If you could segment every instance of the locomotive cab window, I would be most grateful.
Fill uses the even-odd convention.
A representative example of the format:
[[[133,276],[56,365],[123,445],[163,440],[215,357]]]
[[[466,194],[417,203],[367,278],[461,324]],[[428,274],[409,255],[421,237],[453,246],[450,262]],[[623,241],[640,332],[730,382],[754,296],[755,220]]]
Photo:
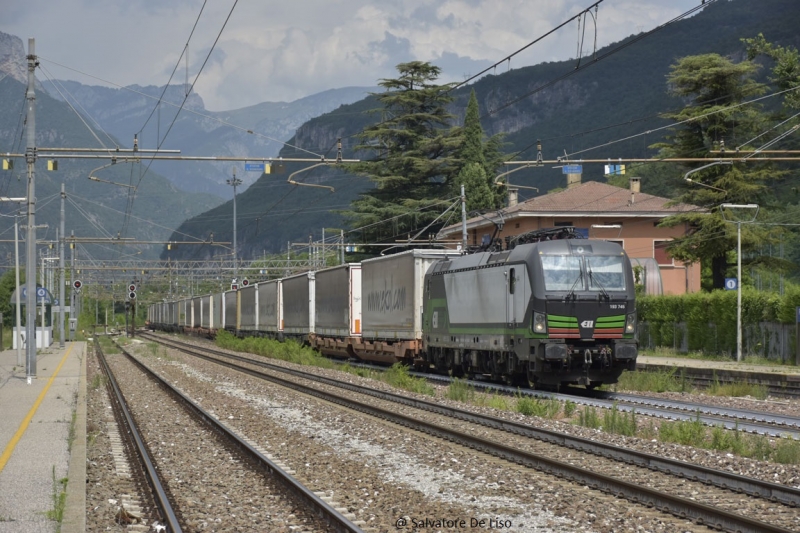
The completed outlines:
[[[584,290],[583,275],[581,264],[582,260],[580,257],[571,255],[543,255],[541,258],[545,285],[545,289],[549,291],[559,291]]]
[[[623,267],[623,260],[622,256],[586,256],[587,273],[589,274],[589,290],[625,291],[625,279]]]

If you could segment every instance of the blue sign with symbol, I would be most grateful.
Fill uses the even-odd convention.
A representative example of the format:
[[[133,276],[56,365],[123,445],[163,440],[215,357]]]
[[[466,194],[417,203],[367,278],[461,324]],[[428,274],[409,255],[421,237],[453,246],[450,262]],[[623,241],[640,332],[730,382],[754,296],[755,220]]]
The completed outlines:
[[[582,172],[582,165],[566,165],[562,167],[562,173],[565,174],[581,174]]]
[[[245,171],[255,171],[262,172],[263,174],[265,167],[265,163],[245,163]]]
[[[725,283],[724,281],[725,289],[728,290],[736,290],[738,287],[738,282],[737,278],[725,278]]]

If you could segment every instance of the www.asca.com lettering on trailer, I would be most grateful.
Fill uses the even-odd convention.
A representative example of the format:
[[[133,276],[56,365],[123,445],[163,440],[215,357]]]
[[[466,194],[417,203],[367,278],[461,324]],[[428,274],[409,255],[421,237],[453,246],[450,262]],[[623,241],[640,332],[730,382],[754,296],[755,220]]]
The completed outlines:
[[[368,294],[367,299],[367,307],[370,312],[387,313],[406,309],[406,286],[395,288],[391,286],[381,291],[373,291]]]

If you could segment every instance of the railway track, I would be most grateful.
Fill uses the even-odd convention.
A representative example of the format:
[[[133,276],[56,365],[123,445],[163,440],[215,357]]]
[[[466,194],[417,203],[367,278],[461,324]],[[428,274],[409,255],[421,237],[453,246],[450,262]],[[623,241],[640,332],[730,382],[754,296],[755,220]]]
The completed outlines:
[[[115,469],[119,475],[131,478],[132,484],[131,488],[138,487],[138,496],[148,501],[143,514],[139,499],[132,499],[128,494],[126,500],[120,502],[119,510],[114,518],[119,525],[138,523],[145,525],[150,524],[155,528],[166,527],[169,532],[178,533],[182,531],[179,521],[152,459],[137,427],[115,377],[108,364],[99,344],[94,343],[94,355],[107,381],[108,396],[115,424],[107,430],[111,443],[111,452],[114,456]],[[138,458],[133,468],[127,458]]]
[[[719,426],[729,430],[735,430],[774,437],[782,437],[800,439],[800,418],[772,413],[715,406],[706,404],[627,394],[588,390],[580,388],[568,388],[563,392],[553,392],[533,389],[527,390],[494,383],[472,380],[461,380],[476,390],[512,396],[525,395],[541,398],[552,398],[563,402],[570,401],[579,405],[585,405],[605,409],[615,408],[622,412],[635,412],[640,415],[679,421],[699,421],[709,427]],[[448,385],[454,380],[447,376],[411,371],[411,375],[442,385]],[[376,371],[384,371],[386,367],[357,363],[353,365]]]
[[[195,347],[148,335],[149,339],[156,340],[184,352],[331,402],[491,454],[513,463],[521,464],[641,504],[726,531],[791,531],[800,528],[796,507],[800,501],[800,491],[788,487],[598,443],[507,421],[370,389],[211,349],[203,349],[204,355]],[[398,413],[397,402],[415,410],[410,416]],[[325,384],[321,386],[304,384],[308,380]],[[271,373],[276,370],[291,377],[281,377]]]
[[[203,529],[216,517],[225,516],[232,524],[225,527],[268,530],[288,528],[294,531],[319,531],[343,533],[362,533],[362,529],[344,509],[337,509],[327,498],[309,490],[293,476],[291,471],[271,459],[264,451],[241,437],[121,347],[122,355],[110,363],[100,356],[120,405],[127,407],[125,418],[137,444],[137,454],[141,457],[160,512],[170,532]],[[237,518],[230,510],[231,503],[237,496],[241,502],[254,502]],[[124,396],[125,388],[130,388],[129,395],[135,398],[136,408],[130,409]],[[121,371],[126,375],[125,383],[121,388],[113,375]],[[153,413],[153,404],[169,405],[165,413]],[[206,492],[209,481],[211,495],[200,504],[198,492]],[[141,378],[147,379],[149,385],[130,385]],[[159,473],[167,476],[167,482],[159,480]],[[208,510],[218,504],[223,510]],[[197,469],[202,470],[201,479],[196,477]],[[139,430],[137,420],[144,428]]]

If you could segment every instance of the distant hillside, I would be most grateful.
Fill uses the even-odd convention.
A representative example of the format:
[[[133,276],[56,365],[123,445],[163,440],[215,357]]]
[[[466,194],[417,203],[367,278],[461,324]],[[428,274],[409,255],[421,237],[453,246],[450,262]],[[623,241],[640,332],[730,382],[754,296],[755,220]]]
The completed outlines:
[[[312,118],[332,110],[343,104],[362,99],[370,89],[361,86],[329,90],[290,102],[267,102],[231,111],[213,112],[205,109],[201,96],[191,93],[161,148],[181,150],[181,155],[214,156],[250,156],[257,158],[277,156],[285,141],[294,135],[296,128]],[[78,102],[82,110],[125,147],[132,146],[134,134],[138,132],[140,147],[155,148],[167,132],[185,97],[184,87],[179,85],[170,86],[164,95],[162,104],[152,116],[143,130],[139,131],[148,119],[164,88],[152,86],[142,87],[136,85],[123,89],[84,85],[73,81],[44,81],[44,88],[55,98]],[[193,162],[160,162],[153,164],[152,169],[168,177],[177,187],[192,192],[208,192],[227,199],[232,195],[231,188],[224,183],[232,174],[233,163]],[[257,176],[246,175],[242,170],[245,165],[238,163],[238,178],[245,180],[244,187],[250,185]]]
[[[558,83],[534,93],[537,88],[575,69],[577,61],[551,62],[484,77],[472,85],[455,91],[452,111],[461,122],[471,88],[477,91],[484,129],[488,134],[505,133],[508,153],[522,152],[517,159],[536,159],[535,142],[540,139],[545,160],[597,146],[665,125],[657,114],[682,107],[682,102],[668,98],[665,76],[679,57],[714,52],[741,60],[745,51],[740,39],[763,33],[772,42],[800,47],[796,23],[800,18],[800,2],[793,0],[732,0],[713,4],[691,18],[672,25],[593,65],[591,58],[584,58],[580,64],[591,66]],[[344,176],[336,172],[313,171],[297,179],[335,185],[336,193],[288,185],[284,176],[262,176],[238,201],[240,251],[245,257],[285,249],[286,241],[307,241],[311,232],[319,239],[321,227],[342,227],[340,218],[329,210],[341,209],[370,184],[362,178]],[[376,118],[363,113],[378,106],[370,98],[340,108],[303,124],[289,143],[309,150],[326,153],[342,137],[346,157],[352,156],[353,135]],[[216,238],[231,240],[232,202],[228,202],[183,224],[178,231],[202,235],[214,226]],[[663,138],[664,131],[584,152],[575,157],[591,158],[650,157],[654,152],[647,147]],[[560,169],[542,167],[514,173],[512,183],[540,188],[541,193],[566,185]],[[583,180],[602,179],[602,164],[584,165]],[[644,180],[644,191],[669,195],[658,182]],[[298,152],[288,147],[280,151],[283,157],[298,156]],[[598,50],[599,57],[627,41]],[[192,249],[171,255],[202,254],[206,252]],[[742,139],[726,139],[729,147]],[[287,167],[287,173],[302,167],[297,165]],[[523,198],[533,193],[523,190]]]
[[[39,157],[36,167],[37,224],[47,224],[50,228],[37,231],[37,239],[54,240],[60,214],[60,187],[64,182],[68,199],[66,211],[67,232],[74,231],[77,237],[114,236],[123,229],[123,218],[129,204],[128,188],[87,180],[90,172],[109,161],[65,159],[58,160],[58,171],[49,172],[45,159]],[[126,236],[144,240],[164,241],[182,221],[206,210],[219,202],[216,197],[206,194],[181,192],[164,177],[152,171],[143,176],[131,212],[130,227]],[[36,95],[36,144],[40,151],[42,147],[96,147],[97,142],[80,119],[67,105],[39,91]],[[26,146],[24,119],[26,85],[9,75],[0,82],[0,153],[24,153]],[[0,171],[0,196],[25,197],[27,193],[26,163],[24,158],[15,158],[12,171]],[[144,165],[120,163],[101,171],[98,175],[104,180],[136,185],[144,171]],[[140,257],[154,257],[155,247],[118,248],[89,245],[88,250],[96,260],[141,251]],[[14,265],[13,244],[4,241],[0,245],[0,265]],[[5,241],[13,240],[13,218],[0,217],[0,233]],[[14,206],[6,203],[0,206],[4,214],[14,213]]]

